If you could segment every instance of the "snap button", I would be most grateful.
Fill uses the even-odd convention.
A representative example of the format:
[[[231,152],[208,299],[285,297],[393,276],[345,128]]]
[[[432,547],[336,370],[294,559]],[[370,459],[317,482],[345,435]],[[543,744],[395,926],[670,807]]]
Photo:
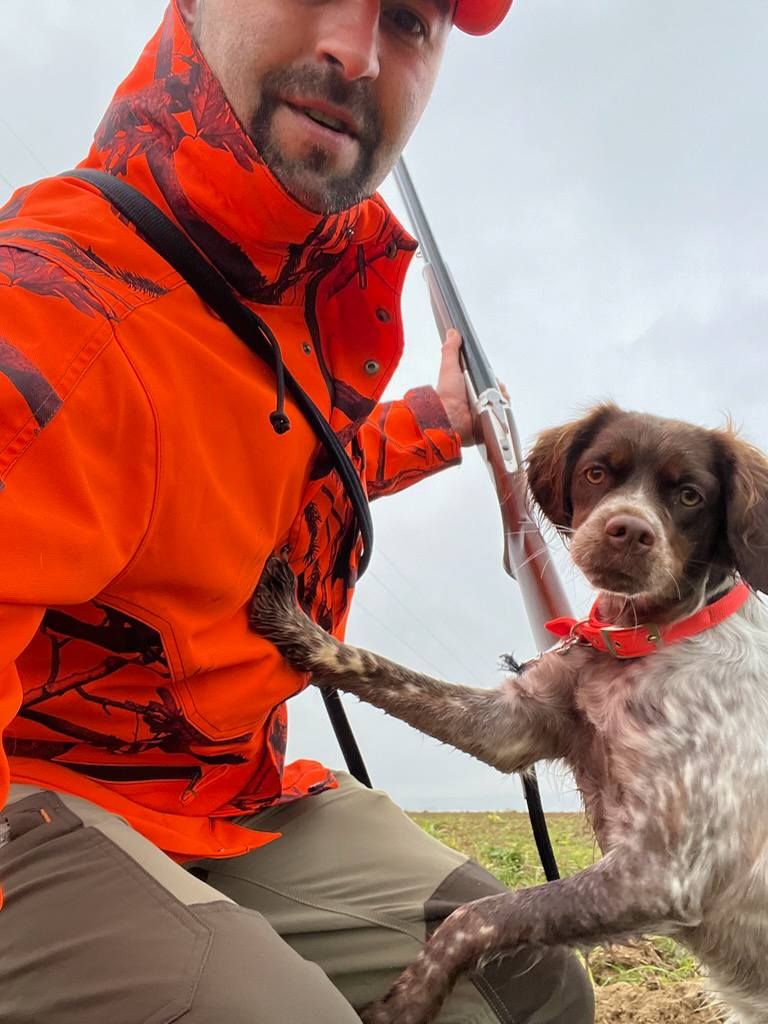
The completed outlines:
[[[387,258],[392,259],[397,255],[398,249],[397,244],[393,238],[388,244],[385,251]]]
[[[375,360],[368,360],[364,365],[364,369],[367,375],[376,375],[380,370],[380,364]]]
[[[308,355],[312,354],[312,346],[307,342],[302,343],[302,350],[304,354]]]
[[[382,323],[386,323],[390,322],[391,318],[390,313],[385,309],[380,307],[376,311],[376,318]]]

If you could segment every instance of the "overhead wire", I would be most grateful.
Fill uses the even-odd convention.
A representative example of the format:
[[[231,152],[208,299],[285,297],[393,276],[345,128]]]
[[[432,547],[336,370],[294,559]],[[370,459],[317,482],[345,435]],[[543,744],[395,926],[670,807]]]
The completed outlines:
[[[45,174],[50,175],[52,172],[37,154],[26,142],[7,120],[7,119],[0,114],[0,124],[3,125],[8,132],[22,147],[44,172]]]
[[[0,114],[0,124],[7,132],[23,149],[46,175],[53,174],[51,170],[34,150],[6,118]],[[0,171],[0,179],[12,192],[15,191],[17,186],[12,183],[5,174]]]
[[[413,646],[410,642],[399,635],[378,615],[370,610],[358,597],[355,602],[355,608],[359,609],[376,623],[398,642],[397,643],[411,651],[422,663],[426,665],[439,676],[443,676],[443,671],[430,660],[424,653]]]
[[[477,666],[473,667],[468,666],[461,655],[457,652],[452,643],[439,636],[435,631],[418,613],[414,612],[402,598],[384,584],[381,584],[392,593],[394,593],[397,599],[422,626],[426,629],[433,638],[443,646],[462,667],[466,671],[473,675],[477,674],[478,670]],[[388,556],[384,550],[379,546],[376,553],[387,563],[413,593],[420,605],[423,604],[417,584],[405,574],[393,560]],[[482,663],[484,656],[478,658],[478,663]],[[369,571],[369,575],[375,576],[374,571]]]
[[[437,642],[444,651],[452,657],[471,678],[478,673],[477,667],[470,667],[453,647],[430,626],[428,622],[403,600],[400,594],[384,580],[373,570],[369,569],[368,576],[376,581],[387,593],[393,597],[396,601],[417,624]]]

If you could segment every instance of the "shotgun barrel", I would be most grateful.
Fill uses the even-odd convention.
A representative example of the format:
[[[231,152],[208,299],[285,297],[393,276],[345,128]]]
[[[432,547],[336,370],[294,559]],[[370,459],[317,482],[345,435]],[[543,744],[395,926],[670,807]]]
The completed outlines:
[[[457,329],[462,339],[461,358],[473,413],[475,437],[496,489],[504,533],[504,567],[508,574],[517,580],[532,633],[539,650],[547,650],[556,640],[544,627],[550,619],[571,614],[569,602],[551,558],[548,546],[530,512],[526,479],[518,432],[510,405],[502,393],[496,375],[473,327],[448,267],[441,254],[404,161],[400,159],[394,170],[394,175],[418,240],[425,263],[424,273],[429,289],[433,313],[442,338],[450,327]]]

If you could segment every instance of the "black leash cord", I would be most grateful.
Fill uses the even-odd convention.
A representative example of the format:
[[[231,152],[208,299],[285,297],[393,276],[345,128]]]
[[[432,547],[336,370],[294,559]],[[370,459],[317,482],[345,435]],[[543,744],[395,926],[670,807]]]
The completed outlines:
[[[372,783],[357,742],[349,722],[338,691],[334,689],[323,688],[321,692],[332,727],[350,773],[356,780],[369,789],[373,788]]]
[[[560,875],[548,830],[535,769],[531,770],[522,776],[524,793],[528,810],[529,817],[540,861],[547,881],[554,881],[559,879]]]

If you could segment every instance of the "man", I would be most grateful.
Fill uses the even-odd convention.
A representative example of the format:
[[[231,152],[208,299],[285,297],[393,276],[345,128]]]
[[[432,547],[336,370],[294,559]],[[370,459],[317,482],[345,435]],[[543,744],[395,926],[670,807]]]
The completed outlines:
[[[502,888],[488,873],[424,835],[386,798],[308,760],[285,766],[286,700],[305,685],[247,625],[247,606],[267,556],[281,550],[298,573],[302,603],[327,629],[343,633],[360,553],[351,506],[312,431],[289,399],[287,434],[269,426],[276,403],[273,368],[257,359],[90,184],[64,176],[20,190],[0,214],[0,595],[0,711],[11,774],[0,869],[7,904],[0,915],[0,1019],[19,1024],[271,1022],[342,1024],[385,989],[437,922],[458,904]],[[378,402],[401,350],[399,291],[414,244],[375,194],[427,103],[452,23],[481,35],[502,21],[510,0],[176,0],[100,124],[86,165],[124,179],[167,212],[273,329],[286,365],[322,410],[351,455],[371,498],[387,494],[457,461],[471,434],[453,334],[446,343],[437,392],[419,388],[397,403]],[[506,958],[458,989],[440,1022],[585,1022],[592,1019],[591,992],[570,957],[521,955]]]

